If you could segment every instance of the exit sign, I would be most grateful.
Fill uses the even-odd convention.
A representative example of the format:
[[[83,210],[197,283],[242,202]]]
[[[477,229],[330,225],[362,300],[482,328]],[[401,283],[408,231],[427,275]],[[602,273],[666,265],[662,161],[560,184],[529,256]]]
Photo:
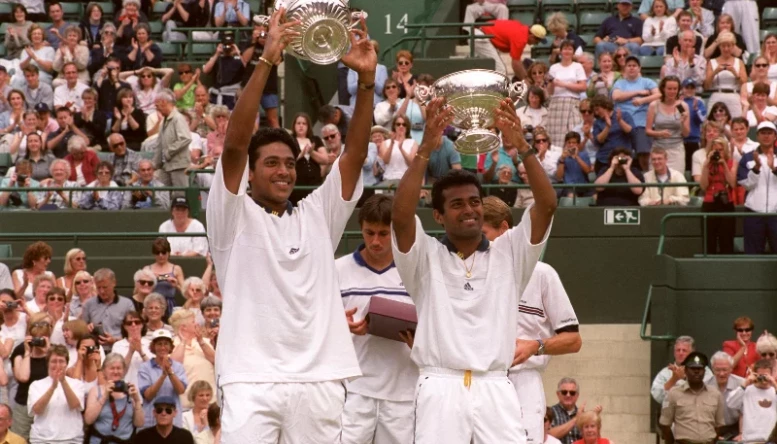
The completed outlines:
[[[604,225],[640,225],[640,209],[636,208],[632,209],[620,209],[608,208],[604,210]]]

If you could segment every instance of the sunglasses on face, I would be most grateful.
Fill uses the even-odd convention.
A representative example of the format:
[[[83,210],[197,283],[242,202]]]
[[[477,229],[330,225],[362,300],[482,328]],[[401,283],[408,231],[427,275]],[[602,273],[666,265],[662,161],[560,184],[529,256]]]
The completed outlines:
[[[163,412],[167,414],[167,415],[171,415],[174,409],[171,407],[156,407],[155,410],[156,414],[162,414]]]
[[[387,90],[396,89],[399,87],[396,85],[386,85],[384,89]]]
[[[32,327],[49,327],[52,325],[48,322],[46,321],[42,321],[40,322],[36,322],[31,324]]]
[[[740,333],[752,332],[753,330],[753,328],[736,328],[735,330]]]
[[[559,393],[563,396],[576,396],[577,392],[574,390],[569,391],[567,390],[560,390]]]
[[[77,261],[85,261],[88,259],[85,257],[75,257],[77,258],[73,258]]]
[[[138,280],[138,282],[140,285],[147,286],[153,286],[154,282],[153,281],[143,280]]]
[[[139,77],[144,78],[152,78],[153,76],[149,74],[145,74],[147,75],[142,75]]]
[[[181,70],[183,71],[179,71],[179,75],[191,74],[192,71],[190,70]]]
[[[124,322],[124,325],[127,326],[132,326],[134,325],[139,326],[143,324],[144,323],[140,320],[136,319],[134,320],[129,320]]]
[[[332,135],[323,136],[323,139],[326,140],[332,140],[336,138],[336,134],[332,134]]]
[[[49,300],[47,301],[52,302],[64,302],[65,300],[65,298],[63,297],[52,297],[47,299]]]
[[[166,251],[154,251],[153,254],[156,255],[164,255],[169,253]]]
[[[616,60],[618,58],[624,58],[625,56],[625,54],[616,54],[615,56]]]
[[[78,285],[87,284],[92,282],[89,280],[79,280],[74,282],[76,283],[74,284]]]
[[[535,142],[538,143],[547,143],[548,141],[548,139],[535,139]]]
[[[401,61],[403,60],[397,62],[397,64],[401,66],[406,66],[410,65],[410,62],[408,61]]]
[[[579,111],[581,112],[579,113],[584,114],[592,114],[592,110],[588,109],[584,109]]]
[[[393,126],[398,127],[406,127],[406,124],[403,122],[398,122]]]
[[[769,64],[755,64],[754,66],[757,68],[768,68],[769,66]]]

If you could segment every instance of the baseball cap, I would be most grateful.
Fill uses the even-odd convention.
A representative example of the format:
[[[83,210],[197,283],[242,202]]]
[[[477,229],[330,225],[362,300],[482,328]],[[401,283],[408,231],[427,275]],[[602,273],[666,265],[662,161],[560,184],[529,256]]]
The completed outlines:
[[[639,58],[637,56],[633,55],[628,55],[630,56],[627,56],[624,62],[625,63],[633,60],[634,61],[640,66],[641,66],[641,62]]]
[[[539,24],[535,24],[530,27],[530,33],[540,41],[540,43],[547,43],[546,37],[547,35],[547,31],[544,26]]]
[[[707,356],[700,352],[691,352],[683,362],[682,365],[688,368],[703,368],[707,366],[708,360]]]
[[[620,3],[631,4],[629,5],[633,4],[632,1],[632,0],[620,0],[616,3],[622,4]]]
[[[50,112],[50,109],[46,103],[38,103],[34,108],[36,112],[40,113],[41,112]]]
[[[167,330],[163,328],[153,332],[151,341],[152,343],[157,340],[160,339],[167,339],[171,341],[173,340],[172,334]]]
[[[683,88],[688,87],[692,87],[696,88],[697,86],[696,81],[690,78],[686,78],[682,83],[682,86]]]
[[[156,398],[155,398],[153,402],[154,407],[155,406],[160,405],[170,405],[174,407],[177,405],[175,399],[171,396],[160,396]]]
[[[777,128],[774,123],[773,123],[769,121],[764,121],[760,123],[759,123],[757,127],[757,132],[759,132],[764,129],[769,129],[773,131],[777,132]]]
[[[188,210],[189,206],[188,202],[185,197],[180,197],[180,196],[174,198],[171,204],[171,208],[180,207],[187,208]]]

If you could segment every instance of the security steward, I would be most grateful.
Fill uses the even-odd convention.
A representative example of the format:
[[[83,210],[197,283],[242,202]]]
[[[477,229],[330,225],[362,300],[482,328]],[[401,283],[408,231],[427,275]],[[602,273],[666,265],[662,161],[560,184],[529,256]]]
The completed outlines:
[[[698,352],[691,352],[682,364],[685,369],[687,385],[676,386],[670,390],[663,403],[659,424],[664,439],[667,444],[714,444],[717,440],[719,428],[724,427],[724,399],[720,392],[713,386],[707,386],[704,382],[704,375],[708,362],[707,356]]]

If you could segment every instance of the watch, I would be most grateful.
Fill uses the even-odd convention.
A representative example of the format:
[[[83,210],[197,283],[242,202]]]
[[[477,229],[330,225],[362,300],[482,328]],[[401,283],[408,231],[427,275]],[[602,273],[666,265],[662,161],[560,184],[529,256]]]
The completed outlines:
[[[536,155],[538,152],[537,148],[531,147],[524,152],[519,154],[519,158],[521,162],[523,162],[525,158],[531,155]]]
[[[545,346],[544,342],[540,339],[536,339],[536,340],[539,344],[539,347],[536,353],[535,352],[535,356],[541,356],[545,354]]]
[[[358,84],[358,88],[361,90],[366,90],[364,91],[373,90],[375,86],[375,83],[367,84],[360,82]]]

